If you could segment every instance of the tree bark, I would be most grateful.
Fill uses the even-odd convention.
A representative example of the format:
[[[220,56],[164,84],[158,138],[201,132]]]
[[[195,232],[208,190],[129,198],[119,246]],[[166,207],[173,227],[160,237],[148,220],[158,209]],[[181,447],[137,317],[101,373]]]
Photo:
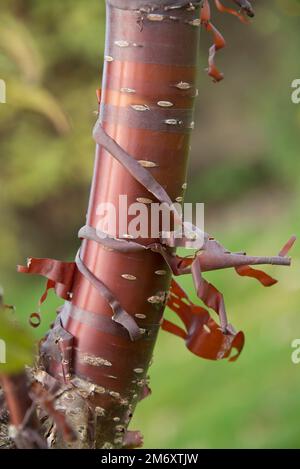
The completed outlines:
[[[148,169],[169,194],[173,201],[183,197],[186,186],[186,173],[196,87],[197,59],[199,32],[199,5],[189,9],[188,2],[155,1],[155,11],[139,9],[145,1],[114,1],[107,1],[106,47],[100,111],[101,121],[106,132],[143,167]],[[114,251],[94,241],[84,239],[81,249],[81,260],[94,276],[102,281],[142,330],[142,337],[135,341],[130,340],[128,332],[119,324],[111,320],[112,309],[106,300],[83,274],[76,272],[70,301],[66,303],[58,318],[65,330],[75,338],[72,356],[72,381],[84,396],[82,401],[77,393],[75,409],[81,408],[80,415],[82,430],[80,447],[122,447],[124,436],[137,402],[148,394],[148,370],[161,321],[170,284],[171,274],[162,256],[150,250],[130,254]],[[117,161],[98,144],[87,219],[87,225],[96,229],[99,219],[96,208],[102,203],[112,203],[119,212],[119,195],[127,195],[129,205],[138,201],[151,202],[148,191]],[[45,369],[53,376],[62,380],[61,359],[53,355],[53,336],[51,332],[43,348]],[[117,226],[119,239],[128,233],[128,227]],[[148,238],[139,241],[145,245],[160,240]],[[174,10],[164,8],[181,2],[182,7]],[[162,15],[167,15],[169,19],[161,21]]]

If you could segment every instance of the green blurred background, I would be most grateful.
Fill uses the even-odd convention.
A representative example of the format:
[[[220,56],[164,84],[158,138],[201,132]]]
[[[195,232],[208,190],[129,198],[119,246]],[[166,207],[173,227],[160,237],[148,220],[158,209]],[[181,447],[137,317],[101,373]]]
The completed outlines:
[[[17,276],[14,266],[27,256],[72,259],[78,244],[76,233],[84,221],[93,166],[94,145],[91,136],[97,106],[95,92],[101,78],[104,41],[105,8],[103,0],[0,0],[0,78],[7,82],[7,105],[0,104],[0,206],[1,219],[0,240],[0,278],[6,292],[6,301],[16,305],[18,315],[25,324],[44,287],[41,279]],[[202,32],[199,60],[199,98],[197,103],[196,128],[193,137],[187,201],[201,201],[206,203],[206,229],[229,248],[236,251],[245,249],[252,254],[276,254],[291,234],[299,233],[300,127],[300,106],[291,103],[291,82],[300,76],[300,6],[297,0],[256,0],[257,17],[251,26],[242,25],[234,18],[214,11],[214,23],[225,33],[227,48],[216,59],[227,79],[218,85],[211,83],[204,71],[210,39]],[[254,448],[300,448],[300,367],[291,363],[291,341],[300,337],[299,244],[293,251],[293,268],[267,268],[268,272],[277,277],[281,282],[271,289],[264,289],[250,279],[239,278],[231,271],[207,275],[224,294],[231,322],[246,332],[246,347],[237,364],[202,361],[186,350],[183,341],[161,332],[151,372],[152,397],[139,404],[133,427],[143,429],[146,448]],[[52,320],[55,308],[60,302],[51,294],[43,311],[43,323],[35,336],[40,337]],[[182,282],[196,301],[190,279]]]

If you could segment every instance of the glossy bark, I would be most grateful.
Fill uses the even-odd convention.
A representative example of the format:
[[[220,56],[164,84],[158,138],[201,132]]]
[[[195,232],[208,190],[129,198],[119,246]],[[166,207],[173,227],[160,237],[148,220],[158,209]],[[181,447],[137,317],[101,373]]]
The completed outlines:
[[[184,195],[194,99],[197,93],[195,89],[199,28],[191,23],[199,17],[199,8],[191,9],[186,6],[173,11],[165,10],[163,6],[150,15],[141,11],[125,10],[107,5],[106,54],[103,77],[100,112],[104,129],[125,150],[150,171],[174,201]],[[94,438],[97,447],[122,447],[124,435],[137,402],[147,394],[148,370],[162,317],[171,279],[171,274],[162,256],[150,250],[140,253],[122,253],[110,250],[93,241],[84,240],[81,249],[81,258],[90,271],[104,283],[145,333],[141,339],[133,342],[124,328],[112,321],[112,310],[96,288],[80,272],[76,271],[70,303],[66,304],[61,314],[63,326],[74,338],[72,374],[98,386],[98,392],[88,392],[89,405],[99,413]],[[86,224],[96,228],[99,221],[98,206],[102,203],[111,203],[116,207],[118,215],[119,195],[127,195],[129,205],[142,198],[149,198],[149,193],[107,152],[97,145],[93,180]],[[45,362],[47,370],[58,379],[62,380],[61,363],[54,357],[50,360],[48,355]],[[189,129],[165,123],[169,119],[175,118],[186,111]],[[110,326],[103,329],[93,327],[91,318],[106,316]],[[77,310],[85,312],[85,321],[78,320],[74,317]],[[149,239],[137,240],[143,244],[158,240]],[[170,17],[161,21],[159,16],[167,13]],[[118,225],[118,238],[125,234]],[[132,106],[144,106],[146,110],[138,110]],[[171,4],[167,1],[159,4]],[[101,425],[102,432],[97,431]]]

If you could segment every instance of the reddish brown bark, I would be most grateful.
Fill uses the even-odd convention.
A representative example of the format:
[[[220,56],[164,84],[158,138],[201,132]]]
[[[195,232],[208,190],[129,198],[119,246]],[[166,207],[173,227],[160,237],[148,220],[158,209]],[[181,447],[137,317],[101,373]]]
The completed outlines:
[[[109,112],[103,123],[105,130],[131,155],[137,160],[155,164],[150,170],[159,183],[166,189],[172,200],[183,195],[190,139],[190,131],[178,129],[169,132],[168,125],[157,122],[158,114],[161,110],[157,103],[161,101],[172,102],[175,112],[169,110],[164,114],[170,118],[178,115],[177,109],[192,110],[194,103],[199,28],[185,23],[199,17],[199,10],[188,11],[186,7],[175,11],[179,21],[170,21],[162,27],[161,22],[144,19],[134,11],[108,7],[107,15],[106,58],[103,77],[101,106],[108,106]],[[69,318],[63,323],[66,330],[74,336],[73,374],[105,388],[105,394],[95,394],[91,401],[93,405],[103,409],[101,420],[102,433],[96,444],[100,446],[122,446],[123,436],[138,400],[142,398],[147,388],[147,373],[165,305],[164,298],[154,304],[155,298],[169,290],[171,275],[161,255],[150,250],[140,253],[125,254],[109,251],[93,241],[83,241],[81,256],[85,264],[111,291],[126,311],[134,317],[139,327],[148,331],[140,340],[132,342],[126,330],[111,320],[112,312],[110,306],[89,281],[77,271],[72,289],[73,295],[69,311]],[[109,154],[98,146],[87,220],[87,224],[96,228],[98,223],[97,206],[102,202],[111,202],[117,208],[119,195],[127,194],[129,204],[136,202],[138,198],[149,198],[149,193]],[[73,308],[78,308],[105,318],[109,325],[109,331],[98,330],[71,317]],[[134,118],[128,111],[132,105],[148,105],[151,109],[146,117],[146,122],[138,128],[129,120]],[[52,359],[46,369],[54,376],[61,374],[61,363]],[[109,366],[93,366],[92,356],[103,359]],[[115,41],[124,41],[144,46],[119,47]],[[148,118],[155,128],[161,126],[160,130],[148,130]],[[181,82],[188,84],[185,89],[180,89]],[[141,240],[145,245],[156,240]],[[143,111],[132,111],[139,117]],[[128,273],[131,277],[125,278]]]

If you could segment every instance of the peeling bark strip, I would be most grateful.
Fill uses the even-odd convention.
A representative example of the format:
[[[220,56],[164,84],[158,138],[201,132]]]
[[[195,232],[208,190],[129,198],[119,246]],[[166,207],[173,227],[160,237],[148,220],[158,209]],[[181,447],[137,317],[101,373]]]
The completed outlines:
[[[168,239],[163,233],[159,239],[130,239],[128,227],[118,226],[116,238],[111,233],[105,236],[96,229],[100,218],[96,208],[102,203],[110,203],[119,209],[119,195],[127,194],[129,204],[142,200],[148,208],[154,200],[171,205],[174,200],[182,200],[187,186],[186,173],[191,130],[194,126],[193,117],[194,100],[197,95],[195,83],[200,23],[213,34],[214,42],[209,55],[209,73],[216,82],[223,77],[214,64],[215,53],[226,43],[210,21],[209,0],[191,2],[175,0],[108,0],[105,61],[102,94],[98,90],[99,116],[93,134],[97,145],[95,166],[86,225],[79,232],[82,244],[75,261],[69,263],[48,259],[29,259],[27,267],[19,267],[19,272],[44,275],[47,279],[46,290],[40,300],[40,304],[46,299],[48,290],[53,287],[57,294],[66,301],[40,348],[40,367],[35,373],[36,384],[31,387],[35,398],[49,415],[47,438],[51,447],[114,448],[139,446],[143,440],[138,432],[127,432],[136,404],[150,394],[148,372],[159,327],[182,338],[191,352],[203,358],[214,360],[225,359],[235,361],[244,346],[244,335],[228,324],[223,295],[202,276],[206,271],[233,267],[240,276],[253,277],[266,287],[277,283],[271,276],[249,266],[263,264],[290,265],[290,259],[286,257],[295,240],[291,238],[276,257],[254,257],[241,253],[231,253],[205,232],[202,238],[190,225],[182,239],[177,239],[173,231]],[[192,303],[179,285],[171,279],[172,275],[192,274],[197,294],[207,308],[214,310],[219,316],[220,326],[212,318],[208,310]],[[244,14],[252,16],[249,1],[235,1],[242,9],[239,13],[224,7],[219,0],[215,0],[216,8],[244,19]],[[166,303],[182,321],[184,329],[162,318]],[[194,248],[194,256],[182,258],[175,254],[178,246]],[[38,325],[41,319],[38,311],[31,316],[32,325]],[[59,410],[66,415],[68,424],[60,417]],[[175,209],[171,209],[175,220],[180,218]],[[54,407],[50,405],[49,395],[53,397]]]

